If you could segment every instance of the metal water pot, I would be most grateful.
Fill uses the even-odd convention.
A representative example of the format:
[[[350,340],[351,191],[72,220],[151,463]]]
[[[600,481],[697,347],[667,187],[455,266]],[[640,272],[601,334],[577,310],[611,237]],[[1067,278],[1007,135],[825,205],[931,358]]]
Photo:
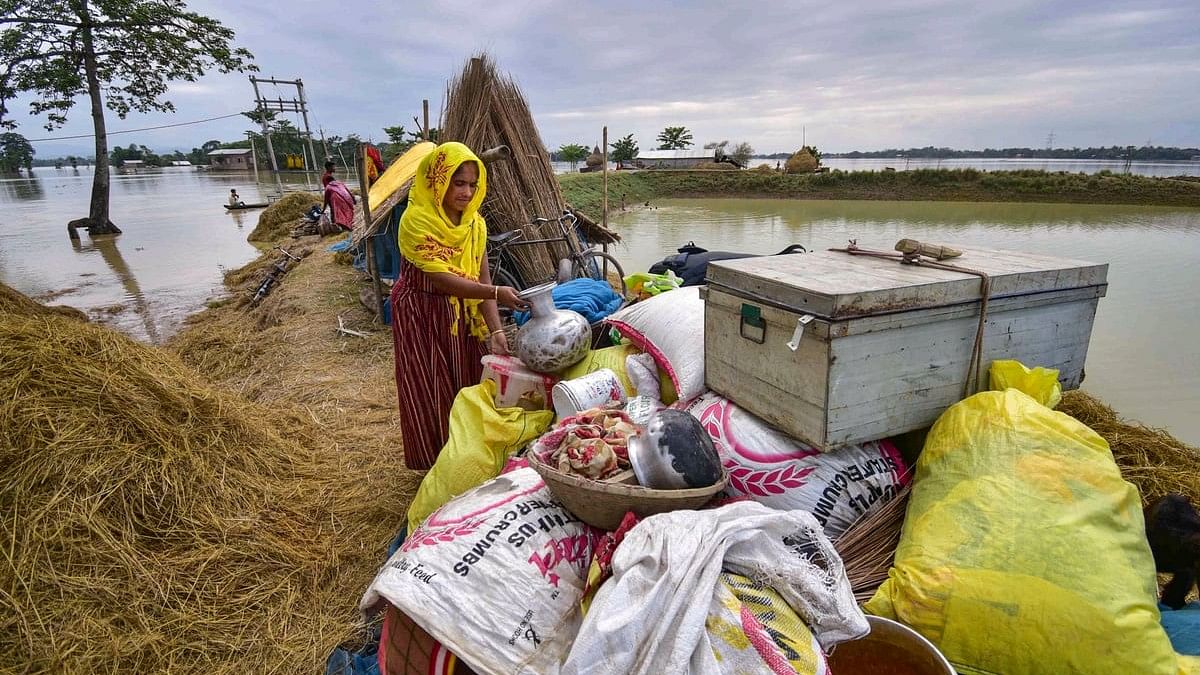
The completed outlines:
[[[557,284],[552,282],[527,289],[518,295],[531,304],[531,318],[518,330],[515,340],[514,353],[529,368],[540,373],[557,373],[582,360],[588,352],[592,334],[591,327],[586,318],[574,311],[555,308],[552,292]]]

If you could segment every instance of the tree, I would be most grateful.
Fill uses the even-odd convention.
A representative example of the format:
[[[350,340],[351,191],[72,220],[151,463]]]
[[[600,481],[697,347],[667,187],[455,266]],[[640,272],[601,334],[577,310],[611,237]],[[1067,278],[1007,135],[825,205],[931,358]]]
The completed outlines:
[[[610,144],[612,151],[609,158],[616,163],[620,167],[626,162],[631,162],[637,159],[639,151],[638,144],[634,141],[632,133]]]
[[[572,172],[576,169],[579,162],[587,158],[589,154],[589,150],[584,146],[577,144],[561,145],[558,152],[559,160],[571,163]]]
[[[385,164],[390,164],[392,160],[406,152],[415,145],[423,140],[419,131],[407,133],[403,125],[398,126],[386,127],[383,130],[388,137],[389,142],[383,149],[382,154]]]
[[[111,110],[123,119],[131,112],[175,112],[175,107],[166,97],[169,81],[194,81],[214,66],[221,72],[256,70],[250,52],[230,45],[235,33],[218,21],[187,10],[181,0],[0,0],[0,61],[7,68],[0,76],[0,101],[9,99],[21,92],[34,92],[30,113],[47,115],[47,131],[63,126],[78,97],[88,95],[95,134],[95,171],[88,217],[70,222],[69,227],[86,226],[91,234],[116,234],[121,231],[109,220],[109,172],[105,109]]]
[[[660,144],[658,149],[664,150],[671,149],[685,149],[693,145],[693,138],[691,132],[681,125],[674,127],[667,127],[657,136],[657,140]]]
[[[32,146],[24,136],[13,132],[0,133],[0,173],[10,174],[19,172],[21,168],[31,171],[35,151]]]
[[[741,168],[746,168],[754,153],[752,146],[746,142],[741,142],[734,146],[732,151],[727,155]]]

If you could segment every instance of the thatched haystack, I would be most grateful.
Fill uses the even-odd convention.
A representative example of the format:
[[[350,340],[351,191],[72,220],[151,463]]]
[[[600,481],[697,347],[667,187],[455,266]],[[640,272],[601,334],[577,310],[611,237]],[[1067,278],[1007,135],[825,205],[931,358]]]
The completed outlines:
[[[1077,390],[1064,393],[1062,401],[1057,409],[1073,417],[1097,432],[1107,441],[1124,478],[1137,486],[1145,503],[1169,493],[1186,494],[1194,504],[1200,505],[1200,449],[1186,444],[1164,431],[1124,420],[1110,407],[1085,392]]]
[[[322,205],[323,199],[315,193],[303,192],[294,192],[286,195],[267,208],[260,214],[257,226],[247,239],[252,242],[272,242],[290,235],[292,230],[312,207]]]
[[[12,313],[33,316],[59,316],[76,319],[83,321],[88,321],[88,316],[83,311],[67,306],[49,306],[41,304],[7,285],[0,283],[0,313]]]
[[[0,313],[0,506],[0,533],[6,555],[0,558],[0,671],[41,673],[158,672],[317,672],[331,649],[345,639],[357,622],[354,601],[403,515],[386,502],[388,483],[373,456],[352,448],[326,447],[326,433],[305,416],[267,409],[218,388],[166,350],[137,343],[110,329],[56,317]]]
[[[814,173],[819,167],[819,161],[807,148],[803,148],[789,157],[785,164],[785,174]]]
[[[530,224],[534,217],[555,218],[563,212],[565,204],[546,149],[541,139],[523,94],[511,77],[499,73],[491,57],[482,53],[469,60],[462,73],[449,83],[445,109],[442,114],[439,139],[460,141],[475,150],[506,145],[512,150],[512,160],[505,162],[495,162],[488,166],[488,193],[482,210],[492,233],[523,229],[527,239],[557,237],[561,235],[554,224],[537,226]],[[528,283],[551,278],[556,272],[558,260],[567,254],[566,247],[546,245],[513,248],[523,278]],[[601,230],[588,235],[598,241],[609,241]]]

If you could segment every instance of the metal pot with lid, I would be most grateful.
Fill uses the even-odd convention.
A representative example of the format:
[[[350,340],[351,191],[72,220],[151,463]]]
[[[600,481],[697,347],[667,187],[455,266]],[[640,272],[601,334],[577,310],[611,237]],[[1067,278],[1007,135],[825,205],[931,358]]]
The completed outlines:
[[[683,489],[708,487],[720,481],[723,474],[721,462],[711,438],[697,419],[684,411],[665,409],[652,414],[642,433],[629,439],[628,449],[630,462],[641,486],[657,489]]]

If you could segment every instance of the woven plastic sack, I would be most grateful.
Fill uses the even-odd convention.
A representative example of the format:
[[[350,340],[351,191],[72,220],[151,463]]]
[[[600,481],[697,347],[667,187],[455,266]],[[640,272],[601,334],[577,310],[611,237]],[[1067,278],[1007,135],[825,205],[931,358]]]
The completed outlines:
[[[621,335],[643,351],[651,354],[662,370],[666,371],[674,385],[679,401],[689,401],[706,391],[704,384],[704,302],[699,295],[700,287],[686,287],[677,290],[666,292],[627,307],[611,315],[606,321],[619,331]]]
[[[706,623],[710,641],[722,674],[767,673],[774,675],[829,675],[828,665],[820,645],[807,625],[771,587],[741,575],[722,572],[719,586],[714,594]]]
[[[423,479],[408,511],[408,531],[413,532],[432,513],[451,499],[500,474],[508,458],[542,434],[554,420],[553,411],[527,411],[518,407],[496,409],[495,404],[495,381],[487,380],[480,384],[460,390],[450,410],[448,438],[435,463]]]
[[[842,561],[814,518],[804,511],[779,511],[745,500],[710,510],[682,510],[646,517],[625,535],[612,558],[612,576],[599,587],[562,669],[565,674],[618,675],[674,673],[711,674],[722,673],[718,648],[708,630],[712,599],[721,591],[721,571],[735,572],[770,586],[806,622],[823,649],[866,635],[870,627],[853,598]]]
[[[899,620],[920,632],[941,650],[961,675],[1042,673],[1104,675],[1175,675],[1177,659],[1159,622],[1155,570],[1145,533],[1140,499],[1136,488],[1123,480],[1105,440],[1081,423],[1038,402],[1049,399],[1049,392],[1009,390],[979,393],[949,408],[931,429],[918,463],[901,539],[889,577],[865,607],[869,613]]]
[[[580,623],[579,605],[595,540],[592,530],[559,504],[533,469],[523,468],[499,476],[448,502],[411,533],[374,579],[360,603],[360,610],[369,614],[385,599],[478,673],[535,673],[549,675],[556,673],[574,639]]]
[[[719,395],[709,391],[683,408],[698,419],[711,438],[730,477],[726,493],[732,496],[744,496],[777,509],[810,511],[821,524],[827,536],[835,539],[859,519],[890,501],[909,481],[909,472],[898,450],[887,440],[844,447],[826,454],[778,431]]]

